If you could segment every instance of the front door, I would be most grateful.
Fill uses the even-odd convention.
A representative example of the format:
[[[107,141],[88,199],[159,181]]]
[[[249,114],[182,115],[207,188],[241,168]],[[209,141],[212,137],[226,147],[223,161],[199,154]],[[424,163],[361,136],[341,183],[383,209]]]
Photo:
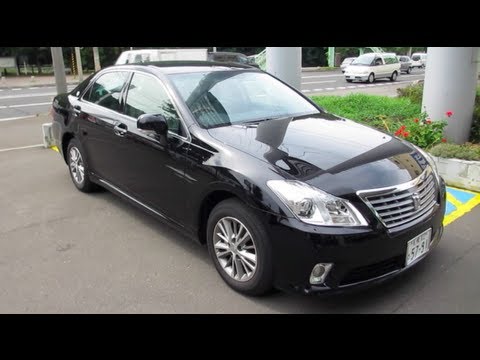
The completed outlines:
[[[185,168],[186,156],[189,146],[186,129],[181,120],[178,112],[165,87],[159,79],[152,75],[143,73],[134,73],[126,93],[123,122],[129,128],[128,132],[124,138],[127,143],[126,150],[122,152],[121,161],[125,170],[121,181],[130,194],[143,203],[153,208],[171,220],[181,224],[184,218],[186,200],[185,193],[190,181],[185,176]],[[138,117],[144,114],[162,114],[168,122],[169,132],[166,141],[153,132],[138,129],[136,125]]]

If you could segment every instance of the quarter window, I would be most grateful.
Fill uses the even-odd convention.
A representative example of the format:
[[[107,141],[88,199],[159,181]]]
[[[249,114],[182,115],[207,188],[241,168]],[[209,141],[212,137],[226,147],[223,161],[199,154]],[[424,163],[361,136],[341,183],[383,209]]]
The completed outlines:
[[[129,72],[109,72],[99,77],[84,96],[84,100],[104,107],[116,111],[120,111],[120,102],[121,104],[120,94],[123,87],[128,78]]]
[[[125,107],[125,114],[136,119],[143,114],[159,114],[164,116],[167,122],[169,131],[179,134],[181,134],[180,118],[173,104],[165,90],[158,80],[150,76],[137,73],[135,73],[128,89],[127,97]]]

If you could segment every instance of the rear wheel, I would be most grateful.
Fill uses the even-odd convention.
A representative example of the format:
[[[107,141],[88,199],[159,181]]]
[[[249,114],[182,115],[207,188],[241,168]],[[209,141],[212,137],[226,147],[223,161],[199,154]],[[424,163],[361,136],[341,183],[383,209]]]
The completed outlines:
[[[406,74],[410,74],[412,70],[412,69],[413,68],[409,67],[406,72],[408,73]]]
[[[352,83],[353,80],[349,79],[346,79],[346,82],[351,83]]]
[[[70,174],[73,182],[77,189],[83,192],[88,193],[93,191],[97,189],[96,184],[92,183],[89,178],[88,173],[88,166],[85,155],[82,148],[80,143],[76,139],[72,139],[69,143],[67,149],[67,161],[69,168]]]
[[[367,81],[369,83],[373,83],[375,80],[375,75],[372,73],[371,73],[368,78]]]
[[[273,276],[272,257],[270,243],[267,232],[264,225],[257,214],[238,199],[228,199],[218,204],[212,211],[208,219],[207,232],[207,244],[210,255],[218,272],[222,278],[230,287],[239,292],[248,295],[264,295],[272,290]]]
[[[394,72],[393,72],[390,78],[390,79],[392,82],[397,80],[398,75],[396,71]]]

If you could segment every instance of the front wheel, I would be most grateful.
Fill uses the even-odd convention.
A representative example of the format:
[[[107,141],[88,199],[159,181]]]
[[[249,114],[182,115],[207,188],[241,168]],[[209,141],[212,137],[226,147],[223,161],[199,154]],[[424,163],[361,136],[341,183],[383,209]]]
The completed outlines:
[[[369,83],[373,83],[375,80],[375,75],[372,73],[371,73],[368,78],[367,81]]]
[[[410,74],[412,70],[412,69],[413,68],[409,67],[406,72],[408,73],[406,74]]]
[[[346,79],[346,82],[351,83],[352,83],[353,80],[351,79]]]
[[[264,225],[257,214],[238,199],[228,199],[218,204],[212,211],[209,217],[207,227],[207,244],[210,255],[218,272],[224,281],[233,289],[243,294],[257,296],[266,294],[272,290],[273,284],[272,252],[268,235]]]
[[[397,80],[397,77],[398,75],[396,71],[394,72],[393,72],[390,78],[391,81],[393,82]]]

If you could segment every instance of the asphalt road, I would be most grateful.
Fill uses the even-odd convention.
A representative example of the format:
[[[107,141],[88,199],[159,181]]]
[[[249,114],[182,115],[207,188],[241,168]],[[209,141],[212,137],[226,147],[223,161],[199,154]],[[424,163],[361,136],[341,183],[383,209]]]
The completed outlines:
[[[405,86],[414,81],[424,77],[424,70],[415,69],[411,75],[401,75],[395,83],[382,79],[373,84],[353,83],[347,83],[341,71],[315,72],[306,72],[302,73],[302,92],[307,95],[322,94],[340,94],[348,92],[359,92],[372,93],[383,95],[395,96],[397,87]],[[0,121],[47,113],[52,102],[53,98],[56,94],[56,90],[54,86],[32,86],[34,87],[14,88],[0,88]],[[69,85],[67,89],[72,90],[75,85]]]
[[[426,260],[400,278],[376,288],[353,294],[321,298],[288,294],[279,292],[263,298],[251,298],[237,294],[223,283],[210,260],[207,249],[187,239],[180,234],[107,191],[87,195],[76,190],[70,179],[66,165],[56,152],[38,147],[17,149],[24,146],[41,143],[40,125],[49,119],[41,117],[0,123],[0,220],[0,313],[476,313],[480,312],[480,283],[477,278],[480,249],[479,225],[480,206],[451,224],[445,230],[443,239]]]
[[[372,84],[368,84],[357,82],[347,83],[344,76],[340,70],[324,72],[302,72],[302,92],[307,95],[320,94],[328,95],[332,92],[344,91],[355,92],[367,92],[376,87],[381,87],[379,94],[383,92],[389,92],[390,88],[395,89],[401,86],[405,86],[417,80],[424,79],[425,71],[422,69],[414,69],[411,74],[401,74],[398,78],[396,82],[392,82],[387,79],[380,79]]]

